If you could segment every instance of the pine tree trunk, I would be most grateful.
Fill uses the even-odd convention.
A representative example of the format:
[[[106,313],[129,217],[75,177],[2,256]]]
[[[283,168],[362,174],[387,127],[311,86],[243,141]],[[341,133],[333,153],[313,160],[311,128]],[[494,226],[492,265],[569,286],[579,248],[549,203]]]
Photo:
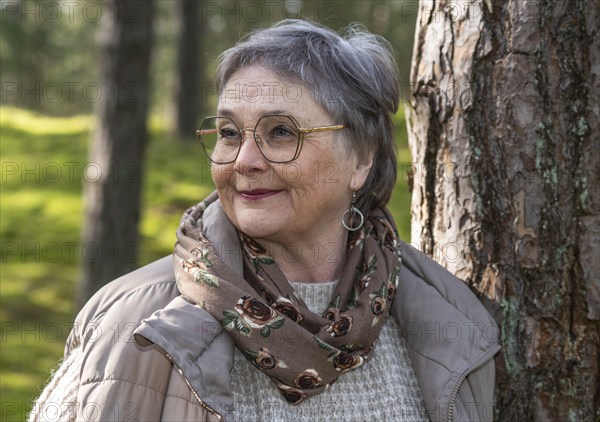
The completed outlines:
[[[202,112],[201,90],[200,85],[202,81],[202,58],[200,45],[202,36],[206,29],[207,22],[201,22],[201,13],[202,1],[196,0],[181,0],[176,3],[179,32],[177,74],[175,82],[175,120],[174,135],[182,139],[195,139],[195,131],[198,127]]]
[[[520,0],[489,1],[473,0],[422,0],[417,24],[411,80],[413,94],[408,108],[409,140],[414,162],[412,197],[412,241],[469,284],[498,321],[503,351],[497,358],[496,420],[505,421],[587,421],[600,420],[600,178],[599,139],[600,45],[598,1]]]
[[[78,292],[78,307],[83,306],[87,299],[104,284],[135,268],[138,248],[138,225],[140,218],[140,199],[144,151],[148,136],[146,126],[149,92],[153,1],[135,1],[105,0],[98,35],[100,51],[100,85],[103,93],[96,107],[97,126],[93,134],[85,185],[85,215],[80,282]]]

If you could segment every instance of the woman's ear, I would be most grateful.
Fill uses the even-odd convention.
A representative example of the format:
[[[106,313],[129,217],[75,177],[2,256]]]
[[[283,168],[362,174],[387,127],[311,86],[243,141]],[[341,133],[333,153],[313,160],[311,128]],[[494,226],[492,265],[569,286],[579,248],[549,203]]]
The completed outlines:
[[[357,191],[362,188],[367,179],[373,164],[373,160],[374,156],[373,152],[369,152],[368,156],[361,160],[357,160],[356,168],[355,169],[350,180],[350,190]]]

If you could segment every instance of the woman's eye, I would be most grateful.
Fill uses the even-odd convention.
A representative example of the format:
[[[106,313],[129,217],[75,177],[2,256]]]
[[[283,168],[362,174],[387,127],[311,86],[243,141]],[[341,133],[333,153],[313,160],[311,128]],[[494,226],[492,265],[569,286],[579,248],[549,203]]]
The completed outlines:
[[[285,137],[283,138],[291,137],[295,137],[296,135],[294,131],[290,128],[286,126],[282,125],[281,125],[274,127],[270,132],[271,136],[276,137]]]
[[[236,139],[239,137],[239,133],[237,130],[229,128],[221,128],[219,131],[219,137],[224,139],[231,140]]]

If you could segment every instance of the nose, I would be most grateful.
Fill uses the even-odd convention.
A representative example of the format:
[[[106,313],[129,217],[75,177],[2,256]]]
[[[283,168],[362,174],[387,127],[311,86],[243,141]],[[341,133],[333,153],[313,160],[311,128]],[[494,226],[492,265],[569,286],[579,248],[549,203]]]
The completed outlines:
[[[255,141],[255,134],[254,129],[241,129],[242,135],[242,141],[239,153],[235,162],[234,168],[241,173],[246,173],[256,171],[262,171],[266,169],[269,164],[259,149]]]

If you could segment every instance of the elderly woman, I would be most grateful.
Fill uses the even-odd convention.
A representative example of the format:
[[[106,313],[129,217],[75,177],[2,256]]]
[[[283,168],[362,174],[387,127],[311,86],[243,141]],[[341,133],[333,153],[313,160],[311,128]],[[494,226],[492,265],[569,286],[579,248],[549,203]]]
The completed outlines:
[[[211,163],[216,192],[183,214],[173,257],[167,257],[119,279],[100,290],[80,313],[67,343],[64,361],[38,400],[30,419],[113,420],[393,420],[398,421],[451,420],[489,420],[493,413],[494,366],[492,357],[499,349],[489,331],[494,322],[462,282],[398,239],[394,221],[385,207],[395,182],[396,166],[392,120],[400,99],[396,65],[385,40],[354,27],[343,37],[327,29],[304,21],[285,21],[254,33],[221,55],[217,71],[219,101],[215,116],[206,118],[197,133]]]

